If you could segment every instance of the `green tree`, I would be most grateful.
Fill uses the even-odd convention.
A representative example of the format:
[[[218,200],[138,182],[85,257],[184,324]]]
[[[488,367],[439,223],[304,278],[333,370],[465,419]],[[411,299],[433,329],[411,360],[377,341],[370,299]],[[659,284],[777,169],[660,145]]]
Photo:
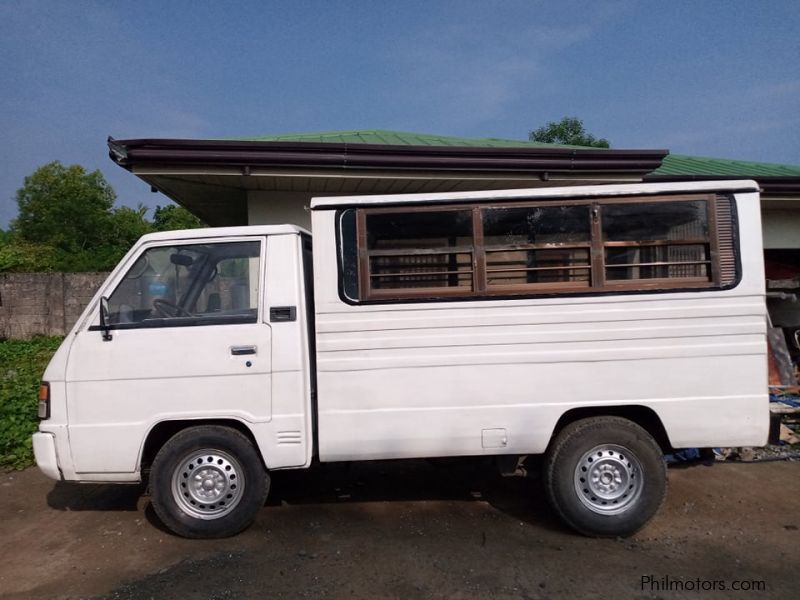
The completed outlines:
[[[111,270],[138,239],[143,235],[153,231],[153,226],[146,218],[147,207],[140,205],[135,208],[124,206],[112,209],[108,216],[107,235],[104,241],[99,245],[66,253],[60,251],[58,263],[59,270],[72,271],[102,271]]]
[[[529,132],[529,140],[534,141],[548,143],[604,148],[610,148],[608,140],[604,138],[597,138],[586,131],[582,120],[575,117],[564,117],[560,122],[549,122],[544,126]]]
[[[112,209],[116,194],[99,171],[87,172],[81,165],[64,166],[57,160],[39,168],[31,175],[25,178],[23,187],[17,191],[18,216],[11,224],[10,231],[15,238],[23,242],[48,245],[62,253],[74,253],[101,247],[111,238]]]
[[[197,217],[184,208],[175,204],[164,206],[157,206],[154,212],[153,225],[155,231],[164,231],[184,229],[190,229],[206,227],[206,224]]]
[[[55,254],[54,266],[53,270],[74,272],[103,271],[111,270],[138,239],[143,235],[153,231],[152,223],[145,218],[147,208],[140,205],[136,209],[124,206],[112,209],[108,213],[105,226],[106,230],[101,242],[87,247],[68,251],[61,248],[52,249]],[[47,270],[49,269],[23,269],[26,270]],[[16,268],[17,272],[23,268]]]
[[[56,253],[50,245],[33,243],[22,240],[10,230],[5,231],[0,228],[0,272],[8,271],[27,272],[33,272],[50,271],[56,269],[57,259]]]
[[[135,209],[125,206],[113,209],[111,213],[111,232],[113,236],[114,245],[124,247],[126,251],[143,235],[154,231],[153,224],[146,219],[147,207],[139,204]]]
[[[114,207],[116,194],[99,171],[89,172],[80,165],[65,166],[57,160],[39,168],[24,180],[24,186],[17,192],[18,216],[11,223],[9,231],[0,231],[0,271],[109,271],[141,236],[149,232],[204,227],[204,223],[185,209],[176,205],[156,207],[153,223],[146,218],[147,208],[140,204],[135,209],[127,206]]]
[[[153,225],[146,217],[147,208],[141,205],[135,207],[114,207],[115,193],[99,171],[89,172],[80,165],[65,166],[57,161],[42,166],[25,179],[23,187],[17,192],[18,216],[12,222],[9,230],[0,240],[0,271],[94,271],[111,269],[139,237],[154,230]]]
[[[0,245],[0,272],[45,272],[58,270],[60,265],[58,254],[52,247],[44,244],[37,244],[16,240],[12,240]]]

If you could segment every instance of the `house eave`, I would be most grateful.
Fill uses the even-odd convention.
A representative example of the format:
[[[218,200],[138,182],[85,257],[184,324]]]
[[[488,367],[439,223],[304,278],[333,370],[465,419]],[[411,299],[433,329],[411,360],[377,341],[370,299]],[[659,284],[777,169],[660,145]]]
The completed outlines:
[[[244,171],[254,167],[288,168],[341,169],[419,170],[448,172],[559,172],[647,174],[660,166],[668,150],[632,150],[555,148],[489,148],[294,142],[165,139],[138,139],[118,140],[108,139],[111,160],[130,171],[137,167],[210,167],[219,166],[238,167]]]

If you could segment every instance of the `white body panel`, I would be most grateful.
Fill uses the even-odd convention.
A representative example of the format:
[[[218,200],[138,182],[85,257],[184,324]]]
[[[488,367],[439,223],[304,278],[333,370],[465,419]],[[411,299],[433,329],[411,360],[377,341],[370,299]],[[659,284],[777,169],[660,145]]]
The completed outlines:
[[[637,405],[652,409],[662,421],[673,447],[698,447],[765,444],[768,431],[766,337],[763,267],[757,193],[737,194],[743,279],[731,290],[528,299],[363,305],[348,305],[338,296],[335,207],[430,201],[463,202],[471,199],[600,196],[619,194],[618,186],[591,187],[480,193],[317,199],[312,205],[315,256],[319,432],[320,458],[325,461],[459,455],[541,453],[546,449],[558,419],[570,408]],[[628,193],[663,193],[675,190],[698,191],[721,188],[718,183],[626,186]],[[486,430],[503,430],[505,444],[485,444]]]
[[[300,228],[273,226],[168,232],[146,236],[130,251],[97,294],[54,357],[44,376],[51,386],[51,418],[41,423],[36,456],[47,475],[87,481],[137,481],[147,435],[160,423],[176,420],[234,420],[252,434],[268,469],[307,467],[316,451],[321,461],[544,452],[559,418],[572,408],[642,406],[657,413],[674,448],[764,444],[768,430],[764,279],[757,192],[736,193],[742,279],[732,289],[586,296],[351,305],[340,297],[335,222],[336,206],[365,206],[384,203],[464,202],[472,199],[595,196],[686,191],[755,189],[753,182],[660,184],[316,200],[313,205],[315,334],[308,329]],[[247,324],[112,330],[113,340],[104,342],[98,330],[100,298],[110,293],[145,248],[167,244],[263,239],[257,322]],[[296,321],[270,322],[270,307],[297,307]],[[231,356],[231,346],[257,346],[255,356]],[[311,381],[316,373],[317,415],[313,414]],[[316,372],[313,368],[309,340],[316,345]]]
[[[271,421],[271,389],[270,326],[259,322],[253,325],[140,329],[113,331],[113,341],[104,342],[96,331],[81,332],[74,339],[67,374],[67,392],[70,444],[77,474],[109,472],[136,473],[140,449],[147,432],[163,418],[231,418],[256,425]],[[258,348],[256,356],[230,356],[229,347],[252,344]],[[247,360],[252,362],[253,368],[244,367]]]

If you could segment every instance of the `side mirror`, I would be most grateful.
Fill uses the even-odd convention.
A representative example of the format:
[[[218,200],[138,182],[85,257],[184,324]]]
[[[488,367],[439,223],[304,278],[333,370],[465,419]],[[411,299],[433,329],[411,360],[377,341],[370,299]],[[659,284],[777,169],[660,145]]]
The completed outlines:
[[[107,322],[109,313],[108,302],[108,298],[104,296],[100,301],[100,312],[99,316],[100,322],[100,326],[103,341],[112,341],[112,336],[110,333],[110,328]]]

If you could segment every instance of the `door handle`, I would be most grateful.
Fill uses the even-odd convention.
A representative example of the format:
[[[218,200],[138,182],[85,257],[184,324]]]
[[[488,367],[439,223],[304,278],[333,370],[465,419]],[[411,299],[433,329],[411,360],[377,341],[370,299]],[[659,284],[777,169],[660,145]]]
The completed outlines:
[[[257,352],[257,347],[254,345],[250,346],[232,346],[230,349],[231,355],[235,356],[250,355],[255,355]]]
[[[296,306],[274,306],[269,309],[270,322],[291,322],[296,321],[297,315],[297,311]]]

